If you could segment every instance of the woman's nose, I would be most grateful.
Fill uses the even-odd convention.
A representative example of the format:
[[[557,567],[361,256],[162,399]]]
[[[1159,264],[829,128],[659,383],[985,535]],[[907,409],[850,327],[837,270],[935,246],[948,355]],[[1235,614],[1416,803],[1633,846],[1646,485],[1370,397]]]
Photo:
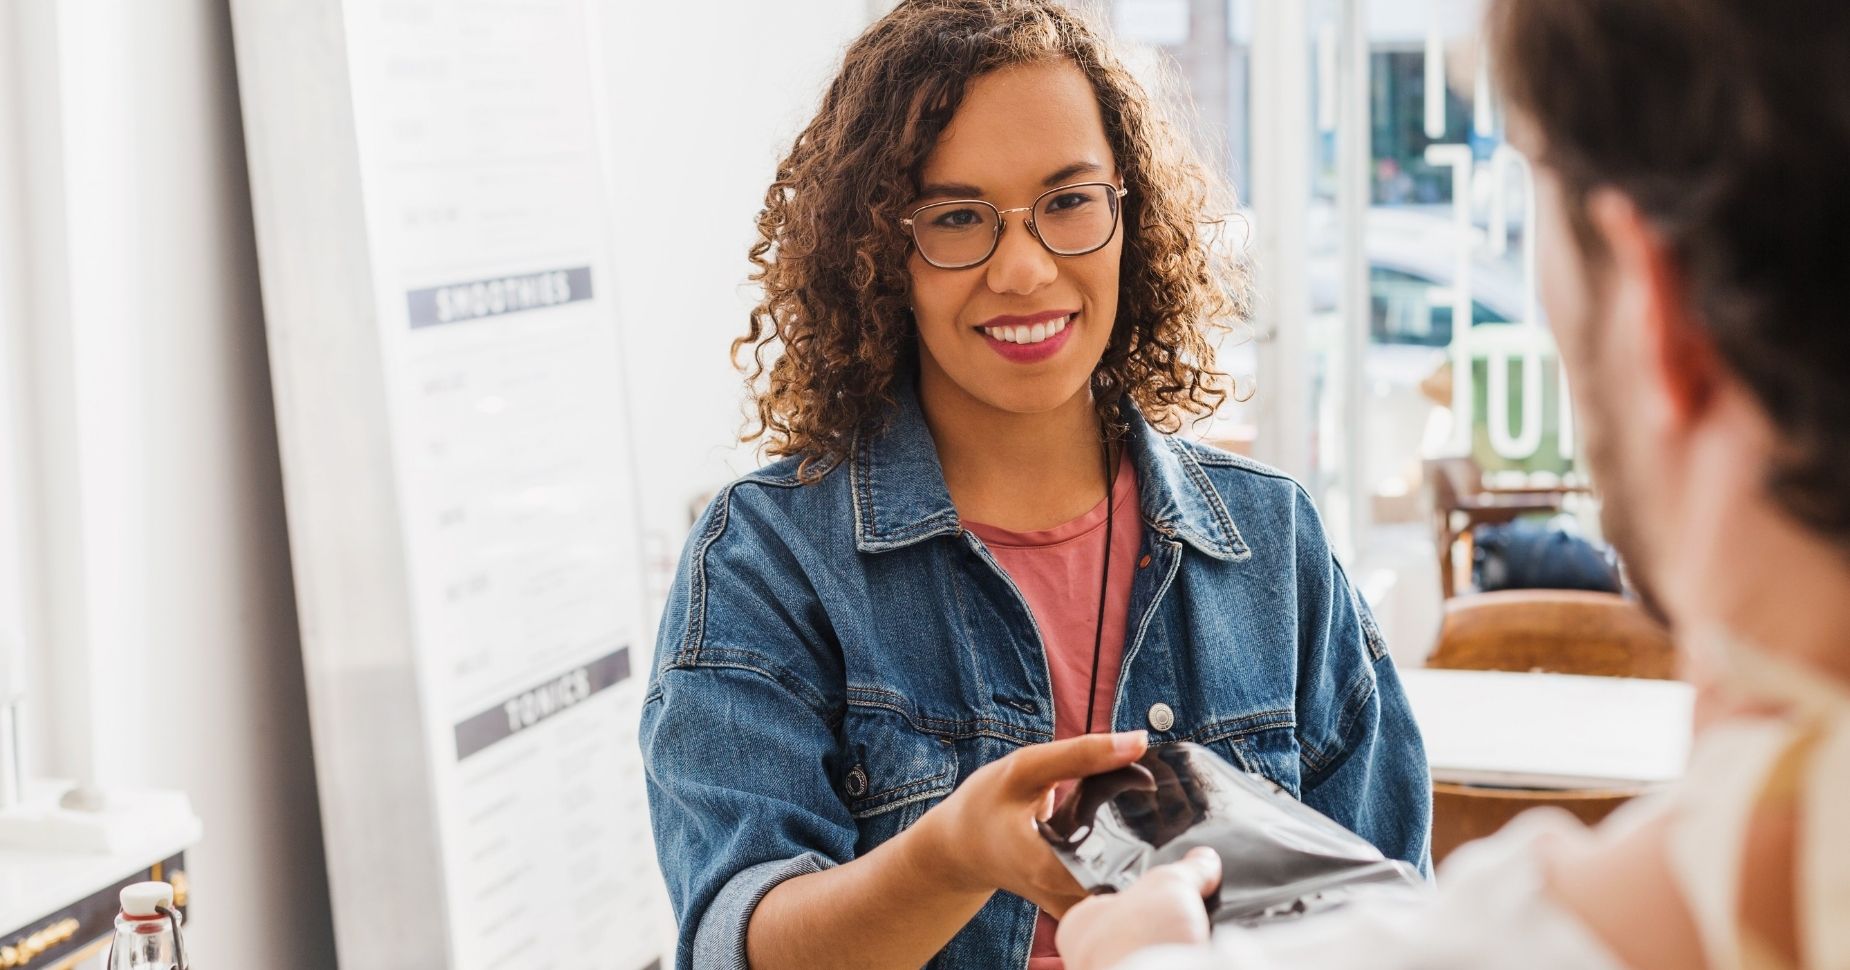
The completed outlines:
[[[1025,213],[1013,214],[1007,216],[997,249],[987,265],[987,282],[992,291],[999,293],[1029,294],[1051,282],[1059,273],[1055,258],[1028,229]]]

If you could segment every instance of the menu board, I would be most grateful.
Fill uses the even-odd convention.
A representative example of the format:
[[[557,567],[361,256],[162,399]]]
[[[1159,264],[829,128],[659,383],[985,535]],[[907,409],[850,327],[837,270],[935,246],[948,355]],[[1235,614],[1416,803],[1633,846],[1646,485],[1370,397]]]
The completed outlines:
[[[658,965],[672,930],[650,844],[636,737],[646,657],[631,462],[611,243],[620,215],[610,203],[594,10],[585,0],[239,0],[234,22],[326,848],[341,966],[500,968],[641,967]]]

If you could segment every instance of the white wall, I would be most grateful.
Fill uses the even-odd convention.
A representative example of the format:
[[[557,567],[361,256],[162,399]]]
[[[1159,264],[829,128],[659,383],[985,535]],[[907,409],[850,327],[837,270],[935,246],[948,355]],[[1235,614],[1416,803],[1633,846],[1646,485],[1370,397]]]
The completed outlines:
[[[137,44],[134,114],[144,140],[137,168],[146,257],[142,265],[148,339],[143,342],[144,431],[151,456],[144,492],[148,517],[148,616],[155,655],[172,659],[153,676],[169,696],[195,698],[181,720],[184,755],[146,781],[179,784],[191,792],[207,833],[194,869],[201,892],[199,953],[219,966],[333,967],[334,960],[299,648],[228,12],[221,1],[129,3]]]
[[[20,176],[20,157],[24,144],[20,106],[23,100],[14,18],[0,14],[0,685],[12,677],[24,678],[24,655],[10,655],[7,637],[23,634],[25,529],[24,492],[27,482],[22,450],[27,428],[25,413],[30,401],[26,389],[23,270],[23,187]]]
[[[801,4],[738,0],[685,4],[607,0],[609,96],[617,158],[619,293],[641,475],[639,492],[652,598],[650,624],[689,526],[688,504],[760,464],[751,448],[736,444],[744,415],[741,376],[730,364],[729,343],[744,332],[753,298],[746,285],[748,248],[755,239],[754,220],[778,161],[814,111],[845,47],[869,21],[868,0],[805,0]]]
[[[190,859],[195,921],[189,939],[201,965],[331,968],[333,955],[227,11],[215,0],[20,0],[6,9],[23,84],[16,79],[17,188],[24,199],[26,301],[12,336],[31,366],[21,455],[33,547],[29,563],[37,713],[31,759],[38,774],[94,776],[106,786],[180,787],[190,795],[207,834]]]

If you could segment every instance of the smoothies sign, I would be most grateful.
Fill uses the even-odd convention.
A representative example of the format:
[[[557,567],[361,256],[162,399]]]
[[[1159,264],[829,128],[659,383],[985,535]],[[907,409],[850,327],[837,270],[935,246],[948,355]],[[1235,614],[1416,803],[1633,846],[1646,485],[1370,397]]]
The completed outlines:
[[[464,970],[658,966],[673,931],[653,853],[636,735],[646,653],[621,348],[613,307],[612,209],[595,7],[586,0],[379,0],[233,0],[240,76],[331,890],[342,966],[448,966]]]

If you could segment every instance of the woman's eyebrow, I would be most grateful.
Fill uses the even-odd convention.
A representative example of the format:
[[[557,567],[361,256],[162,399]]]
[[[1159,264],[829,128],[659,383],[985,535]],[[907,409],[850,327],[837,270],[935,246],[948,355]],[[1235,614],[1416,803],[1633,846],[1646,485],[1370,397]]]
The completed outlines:
[[[1103,166],[1094,161],[1080,161],[1068,165],[1055,172],[1043,181],[1043,185],[1050,188],[1058,186],[1069,181],[1076,176],[1084,174],[1093,174],[1103,171]]]
[[[920,200],[935,198],[962,199],[974,199],[982,197],[982,190],[976,186],[960,183],[934,183],[923,186],[919,195]]]
[[[918,197],[922,201],[928,199],[978,199],[983,197],[983,191],[979,187],[964,183],[931,183],[922,187]],[[1049,188],[1061,185],[1080,175],[1095,174],[1103,171],[1105,166],[1093,161],[1080,161],[1066,165],[1044,179],[1042,184]]]

